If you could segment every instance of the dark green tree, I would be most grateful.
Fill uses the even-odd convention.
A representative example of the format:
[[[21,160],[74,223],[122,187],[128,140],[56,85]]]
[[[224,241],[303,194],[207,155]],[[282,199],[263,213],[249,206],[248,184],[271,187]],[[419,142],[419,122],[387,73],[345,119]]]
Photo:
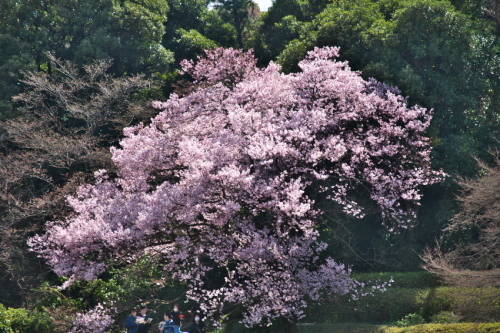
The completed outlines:
[[[172,50],[175,54],[176,62],[186,59],[192,59],[199,55],[203,54],[204,50],[219,46],[232,47],[236,47],[236,31],[233,25],[222,18],[219,10],[215,8],[210,11],[208,7],[209,3],[205,0],[188,0],[186,1],[176,0],[169,1],[170,10],[168,14],[168,19],[165,26],[166,32],[163,37],[163,44],[167,49]]]
[[[3,109],[8,111],[10,98],[21,91],[18,83],[19,71],[35,69],[39,71],[52,72],[52,63],[45,57],[45,52],[53,52],[57,57],[74,62],[79,66],[90,64],[94,59],[114,58],[113,67],[108,70],[118,75],[140,73],[150,74],[167,71],[173,60],[172,53],[164,48],[161,42],[165,31],[164,24],[169,7],[166,0],[92,0],[88,1],[66,0],[43,1],[27,0],[0,0],[0,44],[6,46],[0,48],[1,66],[0,87]]]
[[[251,0],[218,0],[214,2],[215,6],[218,6],[229,14],[231,22],[234,26],[236,31],[237,44],[240,49],[245,48],[243,36],[243,32],[248,22],[251,17],[251,13],[257,5]]]

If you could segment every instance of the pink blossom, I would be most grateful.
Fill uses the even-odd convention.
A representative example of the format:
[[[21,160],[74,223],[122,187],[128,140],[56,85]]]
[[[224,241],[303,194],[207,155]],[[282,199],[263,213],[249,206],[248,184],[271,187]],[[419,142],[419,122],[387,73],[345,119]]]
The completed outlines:
[[[98,304],[95,308],[85,313],[78,313],[73,323],[73,326],[70,333],[102,333],[106,332],[107,328],[113,324],[114,320],[110,314],[110,310],[105,308],[102,304]]]
[[[409,228],[417,215],[412,209],[421,197],[421,187],[441,181],[443,173],[431,170],[429,141],[424,135],[431,118],[429,111],[416,106],[410,108],[395,88],[371,80],[366,82],[344,62],[337,62],[338,47],[312,50],[300,65],[302,73],[283,75],[272,62],[266,69],[258,69],[251,53],[220,49],[211,51],[197,62],[183,61],[184,70],[200,83],[201,87],[186,97],[173,96],[167,101],[152,104],[163,111],[147,126],[141,125],[125,129],[120,149],[112,149],[113,159],[118,168],[118,178],[110,179],[100,170],[96,184],[82,187],[76,196],[67,198],[75,213],[65,220],[48,223],[46,233],[30,239],[31,247],[47,260],[57,274],[77,279],[93,279],[105,270],[108,264],[131,260],[130,254],[154,253],[166,266],[165,274],[189,284],[188,297],[198,301],[210,316],[220,316],[225,305],[237,303],[243,305],[246,325],[265,324],[280,316],[292,319],[302,317],[306,297],[318,301],[324,293],[344,294],[364,288],[350,278],[350,270],[331,258],[319,259],[327,244],[318,243],[317,219],[322,213],[309,193],[311,188],[321,189],[327,198],[351,215],[362,218],[364,209],[357,202],[356,189],[363,188],[380,208],[389,229]],[[206,286],[206,275],[214,269],[225,278],[219,286]]]

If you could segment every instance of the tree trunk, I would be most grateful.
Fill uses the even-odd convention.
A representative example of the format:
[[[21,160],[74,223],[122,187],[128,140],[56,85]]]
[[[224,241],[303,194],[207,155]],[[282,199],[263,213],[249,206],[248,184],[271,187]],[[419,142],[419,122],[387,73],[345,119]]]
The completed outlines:
[[[290,320],[285,319],[286,331],[288,333],[296,333],[297,331],[297,324],[295,320],[292,321]]]

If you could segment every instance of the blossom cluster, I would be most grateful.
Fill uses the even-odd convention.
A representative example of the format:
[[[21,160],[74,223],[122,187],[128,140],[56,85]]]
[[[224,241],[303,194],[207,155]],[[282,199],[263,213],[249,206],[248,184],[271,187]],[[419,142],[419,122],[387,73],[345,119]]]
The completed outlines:
[[[338,47],[312,50],[300,64],[301,73],[285,75],[274,62],[264,69],[257,68],[255,59],[248,53],[219,49],[211,51],[197,63],[183,62],[184,70],[201,83],[199,89],[184,98],[173,94],[166,102],[154,102],[154,106],[162,111],[150,124],[127,128],[119,149],[112,149],[113,160],[118,169],[118,178],[109,180],[105,170],[98,172],[96,184],[81,187],[77,196],[68,199],[75,213],[65,220],[48,223],[46,233],[30,240],[31,247],[48,261],[56,273],[76,279],[93,279],[104,271],[110,262],[130,259],[130,254],[152,253],[165,263],[166,273],[190,286],[189,297],[200,302],[203,309],[211,316],[221,315],[226,304],[240,304],[244,307],[245,324],[267,323],[279,316],[294,320],[302,317],[306,298],[317,300],[326,293],[345,294],[360,286],[350,278],[350,269],[321,254],[327,246],[318,241],[317,219],[321,212],[311,194],[320,189],[326,198],[352,216],[363,217],[363,210],[357,200],[360,191],[365,191],[380,208],[389,229],[410,228],[415,218],[413,207],[419,204],[422,186],[441,181],[443,173],[431,170],[429,141],[424,135],[431,119],[431,112],[417,106],[410,107],[396,89],[373,80],[365,81],[344,62],[336,61]],[[208,283],[207,275],[213,273],[221,277],[221,281]]]
[[[70,333],[102,333],[106,332],[107,328],[111,326],[115,322],[111,314],[109,309],[105,308],[102,304],[98,304],[96,307],[85,313],[78,313],[73,323],[73,326]]]

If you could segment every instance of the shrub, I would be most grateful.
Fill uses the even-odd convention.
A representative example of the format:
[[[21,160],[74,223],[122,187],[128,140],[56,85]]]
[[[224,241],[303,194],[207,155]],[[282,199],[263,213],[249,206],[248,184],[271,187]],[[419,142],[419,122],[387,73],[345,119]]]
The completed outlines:
[[[319,306],[312,306],[306,309],[306,321],[338,323],[345,322],[357,322],[384,323],[393,322],[400,319],[410,313],[419,312],[421,308],[417,302],[418,296],[421,291],[420,289],[394,288],[391,287],[385,292],[371,296],[367,296],[357,301],[350,301],[348,296],[334,299]]]
[[[475,322],[489,322],[500,321],[500,295],[499,288],[468,288],[444,287],[421,289],[391,287],[385,292],[363,298],[357,301],[353,302],[346,296],[329,300],[321,305],[307,307],[305,321],[312,322],[327,322],[332,323],[351,322],[387,323],[396,321],[411,313],[419,313],[429,322],[434,315],[444,312],[452,312],[464,321]]]
[[[422,306],[422,313],[425,318],[430,318],[434,315],[444,311],[452,311],[461,317],[464,321],[475,322],[487,322],[500,321],[500,288],[491,287],[487,288],[448,287],[439,287],[420,292],[418,303]]]
[[[419,325],[408,327],[401,328],[395,327],[386,327],[381,330],[374,330],[371,332],[382,333],[432,333],[436,332],[443,333],[492,333],[499,332],[500,328],[500,323],[463,323],[459,324],[427,324]]]
[[[432,323],[439,323],[443,324],[448,323],[457,323],[460,321],[461,317],[450,311],[444,311],[439,313],[432,316],[431,319]]]
[[[44,310],[36,311],[30,311],[23,309],[6,308],[0,303],[0,333],[22,333],[27,332],[46,333],[50,333],[54,331],[52,319],[50,317]]]
[[[418,313],[412,313],[407,315],[403,318],[403,319],[396,322],[395,325],[401,327],[407,327],[422,324],[426,323],[422,315]]]
[[[329,333],[333,332],[338,333],[433,333],[437,332],[442,333],[495,333],[500,331],[500,323],[490,323],[484,324],[472,323],[450,324],[425,324],[408,327],[397,327],[379,326],[363,324],[351,324],[320,324],[303,327],[298,327],[298,333]]]
[[[298,327],[298,333],[333,333],[331,332],[340,333],[384,333],[383,327],[372,325],[366,324],[345,323],[341,324],[320,324],[302,327]]]

